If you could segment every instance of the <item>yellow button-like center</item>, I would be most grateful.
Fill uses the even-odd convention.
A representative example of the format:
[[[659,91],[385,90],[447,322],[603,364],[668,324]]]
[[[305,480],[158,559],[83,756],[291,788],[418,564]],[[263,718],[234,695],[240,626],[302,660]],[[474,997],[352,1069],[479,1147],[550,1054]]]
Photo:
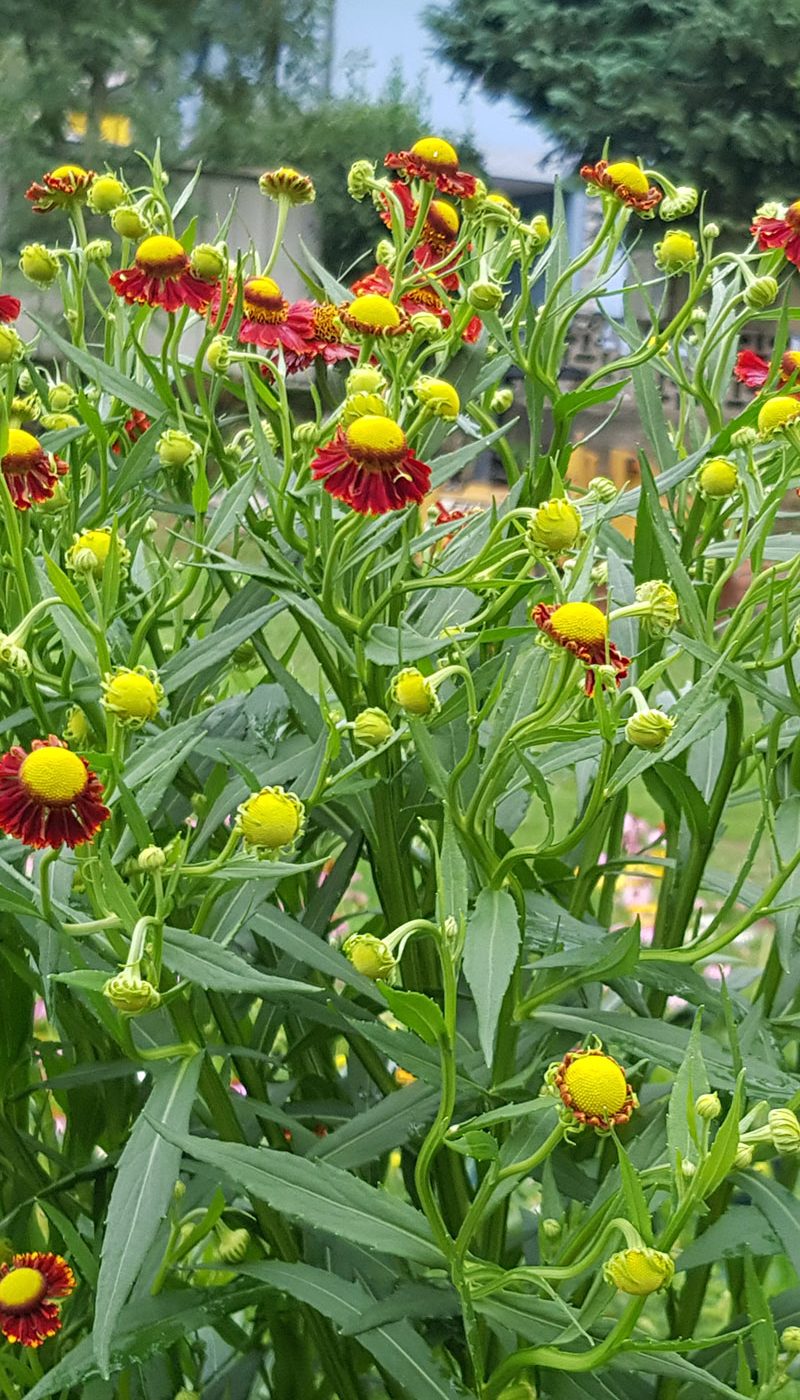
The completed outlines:
[[[457,152],[451,144],[442,138],[433,136],[420,138],[411,148],[412,154],[433,165],[457,167],[458,161]]]
[[[566,603],[555,609],[550,618],[550,626],[554,631],[570,641],[590,643],[604,642],[607,635],[607,621],[605,615],[595,605],[586,603]]]
[[[134,671],[115,675],[106,687],[105,696],[106,705],[128,716],[143,719],[153,718],[158,711],[159,699],[155,685],[149,676]]]
[[[621,1067],[610,1057],[600,1054],[583,1054],[571,1061],[564,1074],[564,1084],[577,1108],[589,1116],[607,1117],[620,1111],[626,1102],[628,1091],[625,1075]]]
[[[653,1252],[634,1249],[629,1249],[625,1254],[625,1264],[629,1277],[629,1292],[640,1291],[645,1294],[656,1290],[662,1285],[668,1272],[664,1261],[653,1257]]]
[[[412,715],[424,716],[431,712],[433,703],[429,688],[423,675],[415,671],[410,671],[398,678],[395,684],[395,697],[398,704]]]
[[[675,230],[666,234],[662,244],[662,256],[666,255],[667,258],[676,260],[691,260],[696,256],[697,246],[693,237],[685,231]]]
[[[0,1309],[4,1307],[19,1309],[36,1305],[45,1296],[46,1284],[44,1276],[36,1269],[28,1267],[19,1267],[11,1270],[0,1282]]]
[[[81,550],[88,550],[93,553],[99,564],[104,564],[107,560],[110,548],[111,537],[110,532],[103,530],[87,530],[82,533],[75,542],[73,549],[76,553]]]
[[[354,420],[346,430],[347,445],[358,451],[393,454],[405,450],[406,440],[402,428],[393,419],[375,414],[368,414]]]
[[[35,436],[23,430],[16,428],[9,428],[8,435],[7,455],[14,456],[29,456],[37,459],[41,454],[42,450],[39,441]]]
[[[252,844],[275,850],[292,842],[300,827],[301,815],[297,804],[287,794],[266,790],[251,797],[243,806],[241,813],[241,828],[244,838]]]
[[[73,177],[77,180],[85,178],[87,174],[86,170],[78,165],[66,164],[57,167],[50,172],[51,176],[58,179]]]
[[[257,298],[282,300],[282,293],[280,287],[272,278],[265,276],[257,276],[246,280],[244,291],[246,297],[251,295]]]
[[[775,397],[764,404],[758,414],[758,428],[761,433],[768,433],[774,431],[798,417],[800,413],[800,400],[788,395]]]
[[[634,162],[621,161],[609,164],[607,168],[607,174],[615,185],[623,185],[635,194],[640,195],[646,194],[649,188],[649,181],[643,170]]]
[[[87,782],[87,772],[82,760],[68,749],[52,746],[47,746],[34,750],[25,758],[20,769],[21,782],[30,795],[43,803],[66,804],[78,797],[85,789]]]
[[[156,266],[173,263],[182,263],[186,258],[186,253],[179,241],[167,235],[150,235],[139,246],[136,253],[136,263],[143,267]]]
[[[723,458],[711,459],[702,469],[699,475],[700,486],[707,495],[714,497],[724,497],[733,493],[736,489],[738,482],[738,471],[735,464]]]
[[[441,226],[454,237],[458,232],[460,221],[458,212],[455,207],[443,201],[433,200],[427,217],[434,227]]]
[[[397,327],[402,320],[397,307],[387,298],[377,294],[367,294],[357,297],[350,305],[347,312],[352,322],[366,329],[391,329]]]

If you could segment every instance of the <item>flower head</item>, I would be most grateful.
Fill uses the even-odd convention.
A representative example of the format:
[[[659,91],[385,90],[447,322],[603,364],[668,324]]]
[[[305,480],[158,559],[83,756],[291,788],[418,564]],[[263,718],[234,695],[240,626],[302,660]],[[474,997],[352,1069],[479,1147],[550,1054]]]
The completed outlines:
[[[156,451],[162,466],[173,469],[181,469],[197,459],[201,450],[197,441],[183,431],[174,429],[166,429],[156,443]]]
[[[585,683],[586,694],[591,696],[595,687],[595,670],[599,667],[611,666],[618,684],[626,676],[630,660],[620,654],[616,646],[608,639],[608,624],[606,616],[592,603],[569,602],[558,606],[539,603],[532,611],[533,622],[554,641],[576,655],[587,667]]]
[[[406,667],[396,674],[391,683],[390,690],[391,699],[409,715],[420,718],[429,716],[439,710],[439,701],[434,687],[417,667]]]
[[[379,292],[366,290],[363,294],[357,294],[353,301],[341,308],[339,313],[342,323],[351,331],[361,336],[377,337],[384,338],[406,333],[409,327],[407,318],[395,304]],[[381,283],[385,286],[391,287],[391,278],[388,273]],[[359,283],[355,284],[354,289],[363,283],[364,279]]]
[[[636,1296],[645,1296],[668,1286],[673,1278],[675,1267],[672,1257],[663,1251],[643,1246],[639,1248],[629,1248],[613,1255],[604,1265],[603,1272],[605,1280],[623,1292]]]
[[[156,234],[145,238],[137,249],[133,267],[118,270],[111,274],[109,281],[114,291],[130,304],[146,304],[173,313],[185,306],[204,314],[211,300],[212,286],[208,281],[197,276],[191,271],[190,258],[180,242],[171,236]]]
[[[18,333],[8,324],[0,323],[0,365],[7,365],[23,358],[25,351],[25,345]]]
[[[22,247],[19,263],[19,267],[26,279],[40,287],[48,287],[55,281],[59,271],[59,264],[57,256],[43,244],[33,243]]]
[[[190,255],[190,267],[193,274],[203,282],[217,283],[227,270],[228,262],[224,246],[207,243],[199,243],[193,248]]]
[[[361,393],[373,394],[382,391],[386,386],[386,379],[382,372],[377,366],[362,365],[355,368],[348,374],[346,382],[346,394],[350,396]]]
[[[762,309],[772,304],[778,296],[779,286],[777,279],[768,275],[764,275],[753,280],[746,289],[744,295],[744,301],[747,306],[756,309]]]
[[[800,1156],[800,1121],[797,1116],[791,1109],[784,1108],[770,1110],[768,1117],[768,1124],[773,1144],[780,1155],[793,1156]]]
[[[770,376],[770,363],[751,349],[744,349],[737,354],[734,370],[736,379],[754,389],[760,389],[766,384]],[[800,370],[800,351],[789,350],[782,355],[779,368],[778,383],[783,385],[793,378],[797,377]]]
[[[459,395],[455,387],[445,381],[427,376],[420,376],[413,385],[413,391],[420,402],[430,408],[434,415],[448,421],[454,421],[458,416],[460,409]]]
[[[123,667],[105,675],[102,684],[102,703],[104,708],[115,717],[118,723],[129,728],[139,728],[146,722],[154,719],[166,697],[156,672],[140,666],[133,669]]]
[[[800,414],[800,399],[790,395],[780,395],[767,400],[762,406],[759,412],[757,422],[759,434],[762,438],[770,437],[794,423]]]
[[[374,414],[368,414],[356,419],[345,428],[339,427],[332,442],[319,449],[311,464],[313,479],[322,481],[326,490],[362,514],[382,514],[422,501],[430,486],[430,469],[412,454],[402,428],[394,419]]]
[[[391,720],[384,710],[378,707],[371,707],[363,710],[357,715],[353,724],[353,737],[356,743],[365,748],[372,749],[379,747],[388,741],[394,735],[394,730]]]
[[[121,237],[132,240],[143,238],[148,232],[149,226],[139,210],[135,206],[125,205],[115,209],[111,217],[111,223],[113,228]]]
[[[659,217],[666,222],[687,217],[693,213],[698,203],[699,194],[696,188],[689,186],[677,186],[671,194],[665,196],[659,205]]]
[[[738,488],[739,480],[739,474],[736,464],[725,458],[714,458],[706,462],[700,470],[697,479],[698,487],[705,496],[712,499],[724,499],[734,494]]]
[[[387,167],[398,171],[407,179],[418,179],[434,184],[440,192],[459,197],[470,197],[476,192],[476,177],[458,170],[458,154],[451,144],[441,137],[429,136],[421,138],[407,151],[387,154],[384,162]]]
[[[677,595],[670,585],[659,579],[644,582],[636,586],[635,597],[642,623],[655,635],[667,635],[679,623],[680,617]]]
[[[779,248],[783,248],[786,258],[800,268],[800,200],[795,200],[783,212],[775,211],[775,217],[756,216],[751,226],[751,232],[758,242],[758,246],[762,251]]]
[[[396,966],[395,958],[384,942],[371,935],[352,935],[343,945],[342,951],[359,973],[374,981],[388,979]]]
[[[686,273],[696,266],[699,254],[696,240],[687,232],[680,230],[670,230],[662,240],[655,245],[654,253],[656,264],[667,276],[676,276]]]
[[[73,543],[66,552],[66,565],[75,572],[92,573],[97,577],[101,577],[111,549],[112,530],[108,527],[89,529],[74,536]],[[121,539],[117,537],[116,545],[121,567],[130,562],[130,553]]]
[[[103,788],[96,775],[82,758],[68,749],[57,737],[51,735],[45,740],[34,740],[29,754],[19,746],[14,746],[0,758],[0,830],[36,849],[48,846],[55,849],[65,843],[72,848],[91,839],[110,814],[101,801]]]
[[[285,199],[289,205],[299,205],[313,202],[317,196],[312,179],[290,167],[281,167],[262,174],[259,180],[259,188],[264,195],[275,201]]]
[[[126,196],[125,187],[115,176],[107,175],[96,176],[88,190],[88,205],[96,214],[109,214],[122,204]]]
[[[246,846],[267,853],[276,853],[282,849],[289,849],[298,838],[303,828],[305,817],[304,805],[294,793],[284,791],[281,786],[263,788],[249,797],[237,809],[237,828],[243,837]]]
[[[570,501],[563,497],[542,502],[532,514],[529,525],[529,531],[532,542],[538,548],[548,553],[559,554],[575,545],[581,534],[582,525],[580,513]]]
[[[66,1298],[75,1288],[75,1277],[71,1268],[61,1256],[51,1253],[32,1252],[13,1255],[10,1261],[0,1264],[0,1329],[8,1341],[35,1348],[60,1330],[61,1324],[58,1306],[50,1300]]]
[[[15,506],[22,511],[48,500],[55,494],[58,478],[68,472],[68,464],[55,454],[47,454],[35,436],[21,429],[13,427],[8,430],[7,450],[0,462],[0,468]]]
[[[19,316],[21,308],[20,300],[16,297],[8,294],[2,294],[0,297],[0,324],[5,325],[16,320]]]
[[[339,309],[335,304],[327,302],[319,303],[302,301],[295,304],[294,312],[306,311],[310,318],[303,332],[304,342],[302,350],[298,353],[290,348],[285,349],[286,365],[287,372],[292,373],[307,368],[318,359],[328,366],[344,361],[358,359],[358,347],[346,341],[339,315]]]
[[[84,202],[90,186],[95,178],[94,171],[88,171],[77,165],[67,164],[58,167],[44,175],[41,182],[33,182],[26,192],[25,198],[32,202],[35,212],[48,212],[58,207],[68,206],[73,203]]]
[[[570,1119],[575,1123],[604,1131],[628,1122],[636,1105],[636,1100],[622,1067],[600,1048],[572,1050],[559,1064],[551,1066],[546,1077],[548,1085],[559,1094]]]
[[[698,1095],[695,1101],[695,1109],[699,1117],[704,1121],[710,1122],[719,1117],[722,1112],[722,1104],[719,1095],[715,1092]]]
[[[308,302],[290,303],[284,296],[278,283],[268,276],[256,276],[247,279],[243,286],[243,312],[238,334],[239,342],[267,349],[281,348],[285,351],[300,356],[304,355],[313,330],[312,304]],[[232,310],[231,305],[225,319],[226,324]]]
[[[646,709],[637,712],[629,718],[625,728],[626,739],[632,746],[647,750],[656,750],[662,747],[670,737],[676,721],[660,709]]]
[[[587,164],[581,167],[580,176],[602,193],[613,195],[616,199],[645,216],[650,216],[663,197],[662,191],[650,183],[648,177],[637,163],[629,161],[623,161],[610,163],[600,160],[593,164]]]
[[[103,994],[120,1014],[132,1017],[157,1008],[161,1000],[160,992],[147,980],[142,978],[134,968],[125,968],[122,972],[107,980],[103,987]]]

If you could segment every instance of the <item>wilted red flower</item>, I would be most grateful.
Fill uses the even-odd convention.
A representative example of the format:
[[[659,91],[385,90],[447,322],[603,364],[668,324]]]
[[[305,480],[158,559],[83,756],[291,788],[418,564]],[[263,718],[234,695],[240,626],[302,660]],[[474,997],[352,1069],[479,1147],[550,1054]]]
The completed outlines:
[[[663,192],[650,183],[645,173],[635,162],[627,161],[610,163],[600,160],[595,163],[582,166],[579,172],[582,178],[603,192],[612,194],[621,202],[643,214],[649,214],[663,199]]]
[[[319,449],[311,465],[313,479],[321,480],[329,493],[363,514],[382,514],[422,501],[430,486],[430,468],[411,454],[403,429],[392,419],[376,415],[366,415],[353,421],[346,429],[339,427],[333,441]]]
[[[0,760],[0,830],[36,849],[48,846],[55,849],[65,844],[72,848],[91,839],[111,813],[101,800],[104,788],[84,759],[72,751],[57,737],[50,735],[46,740],[34,740],[29,754],[21,746],[13,746]]]
[[[91,184],[95,178],[95,172],[76,165],[68,164],[57,167],[44,175],[41,182],[33,182],[26,192],[25,197],[32,202],[35,212],[48,212],[57,207],[68,205],[73,201],[83,201]]]
[[[293,373],[306,368],[318,358],[328,365],[345,360],[358,358],[359,348],[344,341],[343,332],[336,305],[329,303],[318,303],[299,301],[292,309],[301,309],[310,311],[310,332],[304,343],[303,351],[298,353],[289,348],[285,349],[286,370]]]
[[[133,267],[118,270],[111,274],[109,282],[115,292],[131,304],[147,304],[153,307],[160,307],[170,313],[175,312],[186,306],[202,314],[207,310],[216,284],[200,278],[191,271],[189,257],[181,243],[173,237],[158,234],[147,237],[138,247]]]
[[[754,389],[761,389],[768,380],[770,367],[769,362],[750,349],[745,349],[738,353],[734,367],[734,374],[737,380]],[[781,358],[778,385],[784,384],[800,370],[800,351],[787,351]]]
[[[476,177],[458,170],[458,154],[450,143],[439,137],[424,137],[414,143],[410,150],[387,154],[384,164],[389,168],[397,170],[408,179],[418,179],[435,184],[440,192],[458,197],[467,198],[474,195],[477,185]]]
[[[556,642],[571,652],[586,665],[585,692],[590,696],[595,690],[595,667],[613,667],[617,684],[626,677],[631,658],[622,656],[617,647],[608,639],[608,623],[605,614],[592,603],[568,602],[559,606],[539,603],[532,611],[532,619],[536,625]]]
[[[787,209],[783,217],[756,217],[751,226],[751,234],[757,238],[759,247],[762,251],[777,248],[783,248],[787,259],[800,269],[800,200],[795,200]]]
[[[0,323],[7,324],[17,319],[20,313],[21,307],[21,303],[19,299],[11,295],[0,295]]]
[[[18,510],[27,510],[34,504],[39,504],[52,498],[55,493],[58,478],[68,471],[68,463],[54,454],[48,454],[34,435],[18,428],[9,428],[6,453],[0,462],[0,466],[14,504]]]
[[[75,1277],[71,1268],[61,1256],[51,1253],[30,1252],[14,1255],[10,1262],[0,1265],[0,1328],[8,1341],[35,1348],[60,1330],[61,1324],[58,1307],[47,1299],[65,1299],[75,1288]]]
[[[151,419],[142,411],[134,408],[123,426],[123,431],[131,444],[141,437],[152,426]],[[117,455],[121,454],[122,444],[118,441],[112,445],[112,451]]]

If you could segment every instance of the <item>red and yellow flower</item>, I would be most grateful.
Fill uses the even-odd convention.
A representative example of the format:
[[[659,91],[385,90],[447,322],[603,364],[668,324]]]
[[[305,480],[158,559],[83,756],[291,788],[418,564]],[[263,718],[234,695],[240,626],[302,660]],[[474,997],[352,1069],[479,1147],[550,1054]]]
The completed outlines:
[[[192,272],[189,256],[179,241],[169,235],[157,234],[146,237],[137,249],[133,267],[118,270],[111,274],[109,282],[115,292],[131,304],[146,304],[173,313],[186,306],[202,314],[207,311],[216,284],[201,278]]]
[[[430,488],[430,468],[411,454],[403,428],[391,418],[375,415],[366,415],[355,420],[345,428],[339,427],[333,441],[320,449],[311,464],[313,478],[322,481],[325,489],[360,513],[380,515],[422,501]]]
[[[594,692],[596,680],[596,667],[613,667],[617,684],[627,675],[630,659],[621,655],[617,647],[608,637],[608,622],[604,613],[592,603],[569,602],[557,606],[550,604],[539,604],[532,610],[532,621],[554,641],[574,654],[586,667],[585,691],[588,696]]]
[[[737,380],[754,389],[763,388],[769,377],[770,367],[769,362],[752,350],[746,349],[738,353],[734,367],[734,374]],[[786,351],[781,357],[778,384],[783,385],[800,371],[800,351]]]
[[[29,753],[15,744],[0,760],[0,830],[36,849],[47,847],[56,849],[65,844],[72,848],[91,840],[111,812],[102,802],[103,786],[84,759],[71,751],[54,734],[43,740],[34,740]]]
[[[9,1262],[0,1265],[0,1330],[10,1342],[36,1348],[60,1330],[61,1324],[58,1306],[50,1300],[66,1298],[75,1288],[75,1277],[71,1268],[61,1256],[51,1253],[30,1252],[14,1255]]]
[[[4,294],[0,296],[0,323],[7,324],[16,320],[20,314],[21,306],[21,301],[16,297],[8,294]]]
[[[408,315],[391,300],[392,282],[391,274],[384,267],[377,267],[374,274],[368,274],[353,284],[354,299],[339,308],[340,319],[345,328],[357,336],[387,338],[409,333],[410,325]]]
[[[387,154],[384,162],[387,168],[397,170],[408,180],[417,179],[434,184],[441,193],[463,198],[471,197],[475,192],[477,182],[475,177],[458,169],[458,155],[453,146],[442,138],[430,136],[421,138],[407,151]]]
[[[51,499],[55,494],[58,478],[68,472],[68,463],[54,454],[48,454],[34,435],[21,429],[12,427],[8,431],[8,440],[5,454],[0,461],[0,466],[13,502],[17,509],[25,511],[35,504],[40,504]]]
[[[254,276],[245,281],[243,287],[243,312],[238,334],[239,342],[267,349],[282,347],[284,351],[301,357],[305,352],[314,330],[313,305],[308,301],[291,304],[284,296],[279,285],[269,276]],[[223,323],[223,328],[227,323],[233,310],[232,302]]]
[[[431,203],[423,226],[419,248],[428,248],[433,256],[431,261],[439,261],[453,246],[457,240],[460,226],[460,214],[454,206],[442,200],[433,199]],[[391,190],[400,203],[406,229],[411,230],[416,222],[419,206],[407,184],[399,180],[392,183]],[[383,199],[380,216],[385,224],[391,227],[391,209],[387,199]]]
[[[663,192],[650,182],[644,171],[634,161],[624,161],[609,163],[603,159],[591,164],[583,165],[580,170],[581,178],[601,192],[612,195],[622,203],[642,214],[649,214],[662,200]]]
[[[759,248],[763,251],[780,248],[784,250],[787,259],[800,269],[800,200],[794,200],[782,215],[774,217],[757,216],[751,226],[751,233],[757,239]]]
[[[623,1068],[601,1048],[579,1049],[565,1055],[563,1061],[549,1068],[546,1079],[551,1089],[559,1095],[573,1123],[605,1131],[628,1122],[637,1102]]]
[[[48,212],[58,207],[67,206],[73,202],[83,202],[95,177],[95,172],[72,164],[64,164],[45,174],[40,182],[33,182],[26,192],[25,197],[32,202],[35,212]]]
[[[418,283],[406,288],[399,297],[399,307],[405,318],[409,318],[419,313],[428,313],[437,317],[445,329],[450,326],[453,317],[430,280],[425,283]],[[392,275],[386,267],[379,265],[352,284],[351,289],[358,300],[376,296],[386,300],[391,296],[393,285]],[[479,317],[472,316],[462,336],[467,343],[474,343],[480,336],[482,324]],[[456,273],[450,273],[439,279],[443,288],[448,291],[457,291],[460,284]],[[399,328],[408,329],[408,319]],[[386,330],[383,334],[398,333]]]
[[[285,348],[286,371],[292,373],[305,369],[317,359],[329,366],[347,360],[358,359],[358,347],[345,341],[339,315],[338,307],[332,303],[319,303],[299,301],[293,309],[307,310],[310,314],[309,332],[301,352]]]

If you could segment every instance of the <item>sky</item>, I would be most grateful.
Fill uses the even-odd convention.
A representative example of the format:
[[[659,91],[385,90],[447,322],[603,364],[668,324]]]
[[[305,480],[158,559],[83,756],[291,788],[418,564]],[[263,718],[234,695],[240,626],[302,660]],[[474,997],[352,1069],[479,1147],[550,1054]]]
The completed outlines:
[[[565,163],[547,158],[549,139],[534,124],[520,117],[512,101],[490,98],[477,87],[469,88],[434,57],[435,40],[420,18],[428,0],[337,0],[335,40],[334,86],[345,92],[344,60],[348,54],[367,53],[366,85],[380,90],[398,62],[409,86],[413,87],[422,77],[431,123],[431,134],[469,134],[484,157],[488,172],[497,179],[544,181],[563,170]]]

